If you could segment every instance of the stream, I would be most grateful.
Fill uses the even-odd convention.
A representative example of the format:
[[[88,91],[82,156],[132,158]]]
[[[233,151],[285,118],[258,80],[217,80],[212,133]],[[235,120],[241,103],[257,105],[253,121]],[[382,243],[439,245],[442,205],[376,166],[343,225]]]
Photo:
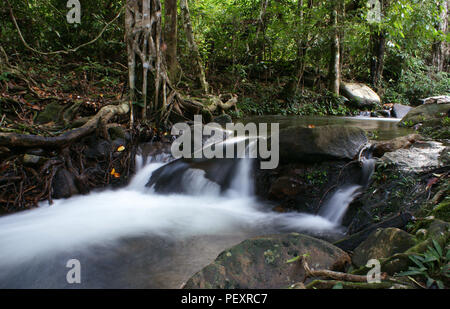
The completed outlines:
[[[254,236],[292,231],[306,233],[319,237],[330,235],[341,237],[345,230],[340,224],[348,206],[361,189],[359,185],[348,185],[339,189],[323,206],[318,215],[295,213],[276,213],[263,201],[257,199],[252,192],[251,160],[241,159],[230,187],[226,192],[222,192],[198,170],[192,170],[190,176],[182,179],[184,185],[189,186],[191,194],[158,194],[146,185],[154,171],[166,164],[137,156],[138,172],[127,187],[116,191],[106,190],[64,200],[56,200],[52,206],[42,202],[39,208],[11,215],[0,217],[0,288],[179,288],[194,274],[215,259],[220,252],[246,239]],[[358,118],[314,117],[285,117],[271,116],[247,119],[246,121],[265,122],[280,122],[280,128],[295,124],[311,124],[315,125],[340,124],[358,126],[370,131],[376,131],[380,139],[390,139],[410,132],[399,128],[396,121]],[[65,278],[69,269],[65,264],[72,259],[80,260],[81,267],[81,284],[69,284]],[[375,163],[370,158],[363,162],[367,180],[371,177]]]

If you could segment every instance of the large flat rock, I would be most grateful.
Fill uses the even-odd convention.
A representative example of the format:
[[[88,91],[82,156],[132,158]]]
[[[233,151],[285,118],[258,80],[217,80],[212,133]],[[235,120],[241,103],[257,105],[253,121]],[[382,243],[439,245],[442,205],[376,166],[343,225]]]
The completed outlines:
[[[291,127],[281,130],[279,135],[280,159],[280,163],[299,162],[316,162],[325,161],[331,159],[353,159],[358,155],[360,151],[368,142],[365,131],[359,128],[346,126],[333,125],[329,126],[322,126],[313,128],[301,127]]]
[[[304,280],[305,272],[299,261],[287,263],[295,257],[306,255],[310,266],[315,269],[343,270],[351,258],[345,252],[329,243],[312,237],[295,233],[259,237],[247,240],[221,253],[214,262],[204,268],[196,274],[185,284],[184,288],[243,289],[252,289],[283,288]]]

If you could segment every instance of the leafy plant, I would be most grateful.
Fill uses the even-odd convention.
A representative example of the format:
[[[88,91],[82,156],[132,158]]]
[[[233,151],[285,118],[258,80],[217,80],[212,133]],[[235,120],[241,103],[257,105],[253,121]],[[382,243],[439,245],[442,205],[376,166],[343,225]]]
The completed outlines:
[[[426,279],[426,284],[427,288],[431,288],[435,283],[440,290],[445,288],[444,282],[448,282],[450,275],[450,250],[444,251],[437,241],[433,240],[433,247],[428,245],[428,250],[422,254],[408,256],[415,265],[410,267],[407,271],[399,273],[398,276],[417,276]]]

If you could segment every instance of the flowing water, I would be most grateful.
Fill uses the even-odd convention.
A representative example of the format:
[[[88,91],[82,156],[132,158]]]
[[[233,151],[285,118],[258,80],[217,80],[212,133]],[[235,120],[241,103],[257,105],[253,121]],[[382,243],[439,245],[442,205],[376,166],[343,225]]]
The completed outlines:
[[[252,236],[290,231],[305,232],[319,236],[329,234],[342,235],[343,229],[340,224],[347,207],[364,184],[349,185],[341,188],[327,201],[319,215],[296,213],[275,213],[266,205],[253,196],[252,181],[250,177],[252,165],[251,161],[246,159],[240,160],[228,190],[223,193],[218,185],[205,178],[205,172],[198,169],[190,169],[184,174],[181,182],[192,194],[158,194],[146,186],[153,172],[167,163],[154,162],[165,158],[147,160],[137,157],[137,165],[139,170],[127,187],[116,191],[108,190],[56,201],[50,206],[44,203],[37,209],[0,217],[0,288],[179,288],[189,277],[214,260],[220,252]],[[81,284],[69,285],[66,280],[67,269],[66,262],[77,258],[81,264]],[[369,159],[363,166],[368,175],[362,176],[367,182],[373,168]]]

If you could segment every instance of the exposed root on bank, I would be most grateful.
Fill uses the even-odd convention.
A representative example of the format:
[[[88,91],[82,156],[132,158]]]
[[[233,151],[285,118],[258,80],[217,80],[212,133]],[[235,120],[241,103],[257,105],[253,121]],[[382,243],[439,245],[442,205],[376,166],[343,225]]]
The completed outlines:
[[[301,259],[302,266],[305,270],[305,280],[308,278],[324,278],[322,279],[315,280],[303,287],[306,289],[332,289],[339,285],[344,289],[388,289],[392,288],[403,289],[409,289],[413,287],[406,283],[390,277],[385,273],[380,274],[380,278],[381,282],[375,283],[368,283],[367,276],[338,272],[325,269],[315,270],[310,268],[305,258]]]
[[[38,135],[11,133],[0,133],[0,146],[11,147],[15,147],[34,148],[38,147],[51,148],[60,148],[70,144],[94,132],[100,127],[105,127],[106,123],[115,116],[129,113],[129,107],[127,103],[122,103],[118,105],[109,105],[104,107],[94,116],[82,126],[79,128],[68,131],[60,135],[49,137]]]

